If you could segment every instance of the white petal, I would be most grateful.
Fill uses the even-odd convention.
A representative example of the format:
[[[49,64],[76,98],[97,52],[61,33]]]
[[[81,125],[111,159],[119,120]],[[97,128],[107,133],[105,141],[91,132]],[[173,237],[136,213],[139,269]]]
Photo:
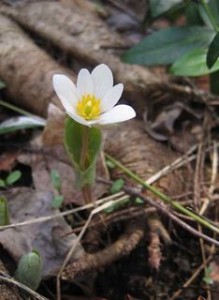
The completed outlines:
[[[93,84],[92,80],[91,75],[87,69],[81,69],[78,75],[77,83],[77,87],[78,95],[79,97],[85,94],[93,94]]]
[[[118,102],[121,97],[124,87],[122,83],[116,85],[109,90],[108,91],[105,95],[101,103],[101,107],[103,113],[104,112],[110,109]]]
[[[53,77],[53,86],[56,93],[60,99],[65,109],[71,111],[75,106],[77,102],[76,89],[75,85],[67,76],[59,74],[55,74]]]
[[[93,82],[94,89],[94,93],[97,98],[102,99],[108,90],[112,88],[113,84],[113,77],[112,73],[110,69],[107,65],[103,64],[100,64],[102,65],[98,65],[92,72],[91,75]]]
[[[131,106],[127,105],[117,105],[107,112],[101,115],[97,123],[101,125],[103,125],[117,123],[125,121],[135,117],[136,115],[135,111],[134,110]]]
[[[71,111],[67,111],[67,114],[73,119],[77,122],[79,123],[90,127],[90,123],[84,119],[79,116],[75,113]]]

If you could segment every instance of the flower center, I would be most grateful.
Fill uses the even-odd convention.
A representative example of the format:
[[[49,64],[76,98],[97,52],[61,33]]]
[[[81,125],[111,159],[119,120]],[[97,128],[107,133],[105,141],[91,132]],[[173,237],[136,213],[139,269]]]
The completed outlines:
[[[95,119],[99,116],[101,112],[100,105],[100,99],[97,99],[94,95],[86,94],[87,95],[83,95],[77,104],[76,109],[77,114],[82,117],[86,120],[91,120]]]

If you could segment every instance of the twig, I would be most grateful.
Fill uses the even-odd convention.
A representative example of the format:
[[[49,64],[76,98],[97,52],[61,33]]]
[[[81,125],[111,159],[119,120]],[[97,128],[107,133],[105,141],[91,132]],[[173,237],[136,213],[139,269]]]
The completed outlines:
[[[170,207],[167,207],[148,197],[145,197],[145,195],[141,193],[136,192],[135,190],[129,187],[124,187],[124,190],[134,196],[139,197],[146,203],[148,203],[153,206],[157,208],[158,210],[162,212],[175,222],[188,231],[194,235],[200,238],[202,238],[208,242],[209,242],[215,245],[219,246],[219,241],[208,236],[204,234],[199,232],[195,229],[183,221],[175,215],[170,211]]]
[[[181,288],[174,293],[174,295],[168,300],[173,300],[177,299],[180,295],[182,293],[183,289],[187,288],[197,277],[200,273],[206,266],[207,263],[212,259],[212,255],[210,255],[206,260],[206,264],[204,263],[197,269],[196,270],[188,280],[183,284],[182,288]]]
[[[24,290],[37,299],[42,300],[49,300],[49,299],[42,296],[37,293],[23,284],[15,280],[6,274],[1,272],[0,271],[1,276],[0,274],[0,280],[10,283]]]
[[[106,224],[120,222],[126,220],[131,219],[144,215],[150,214],[156,212],[156,208],[153,207],[145,208],[141,206],[136,206],[138,207],[130,207],[126,209],[112,213],[104,218],[104,221]],[[80,232],[82,229],[85,223],[86,222],[80,222],[80,224],[78,224],[76,228],[74,228],[71,232],[66,234],[67,235],[74,233]],[[99,221],[93,222],[89,225],[89,228],[102,224],[102,222],[100,219]]]
[[[25,221],[7,225],[1,226],[0,227],[0,231],[3,230],[10,229],[8,228],[13,228],[17,227],[30,225],[38,223],[45,222],[58,218],[71,214],[88,209],[92,208],[96,205],[100,205],[101,204],[112,200],[118,198],[121,194],[125,195],[123,194],[125,193],[119,193],[117,194],[102,198],[103,199],[98,200],[94,203],[90,203],[85,205],[84,206],[72,209],[65,212],[61,212],[53,215],[32,219]],[[118,199],[124,199],[124,197],[120,198]],[[128,197],[126,196],[125,196],[126,198]]]
[[[219,233],[219,228],[216,226],[212,224],[203,217],[191,211],[184,207],[176,201],[173,200],[153,186],[152,186],[148,184],[142,179],[137,175],[123,165],[115,159],[109,155],[105,154],[107,158],[108,159],[118,167],[126,174],[131,178],[138,183],[140,183],[143,187],[151,192],[164,202],[171,206],[173,208],[188,216],[189,216],[198,223],[204,226],[214,232]]]

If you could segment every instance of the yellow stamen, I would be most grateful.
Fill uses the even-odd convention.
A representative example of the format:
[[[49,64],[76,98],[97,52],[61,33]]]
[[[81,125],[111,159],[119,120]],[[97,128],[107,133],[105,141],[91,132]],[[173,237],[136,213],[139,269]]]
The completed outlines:
[[[76,109],[77,114],[86,120],[91,120],[95,119],[99,116],[101,112],[100,103],[101,102],[99,98],[98,100],[94,95],[86,94],[87,95],[83,95],[77,104]]]

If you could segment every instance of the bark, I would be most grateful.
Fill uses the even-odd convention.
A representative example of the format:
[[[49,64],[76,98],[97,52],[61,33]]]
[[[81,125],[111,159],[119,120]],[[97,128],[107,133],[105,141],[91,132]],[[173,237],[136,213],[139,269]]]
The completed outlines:
[[[165,78],[160,78],[147,69],[140,66],[122,63],[115,50],[116,49],[126,46],[126,43],[122,40],[120,36],[107,27],[104,21],[100,19],[94,11],[90,9],[86,9],[86,6],[79,6],[77,1],[72,1],[72,6],[66,6],[59,2],[46,3],[46,10],[45,7],[45,2],[30,3],[16,9],[2,9],[2,13],[9,15],[17,22],[26,29],[36,34],[47,41],[51,41],[56,46],[61,49],[64,53],[68,53],[72,56],[83,62],[83,66],[94,66],[100,63],[105,63],[110,66],[115,76],[116,81],[124,83],[125,87],[125,94],[128,99],[132,101],[133,106],[141,113],[146,101],[146,95],[150,89],[159,84],[164,84]]]
[[[71,75],[73,80],[75,80],[74,74],[69,72],[68,70],[61,67],[47,54],[36,46],[33,42],[19,27],[19,26],[7,17],[0,14],[0,64],[0,79],[6,83],[7,91],[12,101],[19,106],[22,106],[31,111],[39,115],[46,116],[48,103],[51,102],[60,106],[59,101],[54,92],[52,86],[52,76],[56,73],[63,73]]]

